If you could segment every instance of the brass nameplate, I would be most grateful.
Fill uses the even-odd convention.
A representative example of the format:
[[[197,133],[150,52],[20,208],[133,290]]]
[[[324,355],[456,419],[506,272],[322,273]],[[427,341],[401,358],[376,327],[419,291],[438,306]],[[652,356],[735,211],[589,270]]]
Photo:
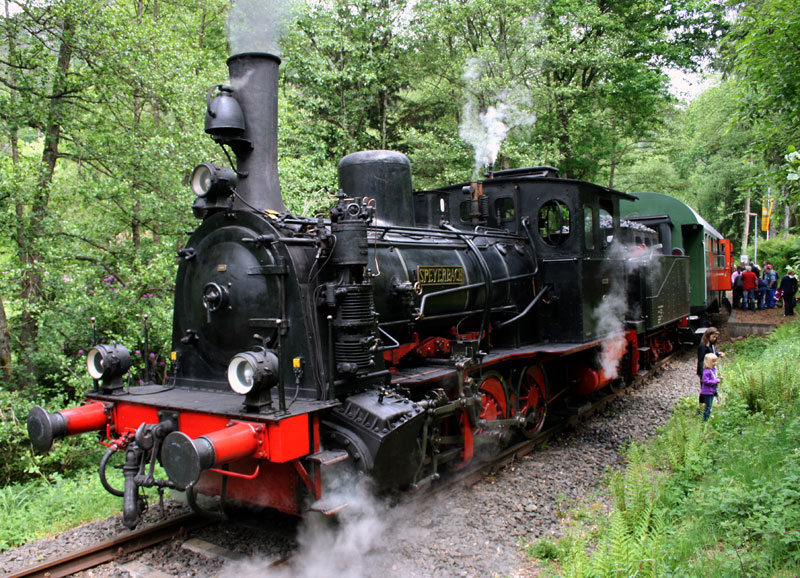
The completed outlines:
[[[460,266],[417,266],[417,281],[421,286],[430,285],[460,285],[464,283],[464,269]]]

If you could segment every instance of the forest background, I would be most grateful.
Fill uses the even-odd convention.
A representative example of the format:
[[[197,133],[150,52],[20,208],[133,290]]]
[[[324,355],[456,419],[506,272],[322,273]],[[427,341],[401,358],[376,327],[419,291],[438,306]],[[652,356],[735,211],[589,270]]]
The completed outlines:
[[[376,148],[399,150],[411,157],[416,189],[474,178],[490,156],[498,169],[545,164],[560,168],[562,176],[585,179],[626,192],[659,191],[685,200],[735,244],[737,253],[752,253],[754,217],[767,197],[776,199],[767,245],[763,235],[758,254],[788,264],[800,254],[796,236],[800,134],[800,15],[790,0],[757,0],[753,2],[622,0],[332,0],[275,7],[274,14],[291,10],[281,42],[279,165],[282,190],[289,210],[303,215],[322,211],[336,190],[336,164],[345,153]],[[168,362],[176,253],[194,226],[188,177],[196,163],[225,161],[202,131],[207,90],[227,80],[226,22],[230,4],[223,0],[30,0],[20,3],[4,0],[0,24],[0,406],[6,412],[44,398],[76,399],[88,388],[84,354],[93,342],[92,317],[99,341],[118,341],[130,346],[138,373],[147,362],[152,374],[164,376]],[[713,73],[713,85],[688,103],[670,94],[669,70]],[[151,326],[148,359],[142,359],[144,315]],[[0,482],[16,481],[22,472],[5,471]],[[62,453],[52,460],[68,468]]]

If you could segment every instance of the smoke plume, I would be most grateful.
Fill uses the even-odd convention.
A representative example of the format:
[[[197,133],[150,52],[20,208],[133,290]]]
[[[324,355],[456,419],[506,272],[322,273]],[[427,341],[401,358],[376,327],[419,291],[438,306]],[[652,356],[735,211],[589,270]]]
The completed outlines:
[[[474,148],[475,176],[485,167],[494,165],[500,148],[510,129],[533,124],[536,120],[536,116],[523,110],[527,103],[525,97],[521,92],[508,89],[501,89],[487,94],[482,83],[484,62],[479,59],[473,59],[468,62],[463,78],[468,87],[462,112],[462,119],[459,129],[460,136]]]
[[[295,0],[233,0],[228,17],[228,38],[231,55],[254,52],[259,53],[267,53],[280,57],[280,39],[287,30],[294,16]]]
[[[609,264],[613,264],[608,271],[604,272],[603,276],[609,279],[609,290],[592,314],[596,322],[597,334],[601,336],[610,335],[604,341],[598,356],[598,362],[605,376],[612,380],[619,377],[619,363],[626,351],[627,343],[624,335],[625,327],[625,321],[628,311],[628,300],[625,290],[625,279],[616,275],[621,271],[617,266],[620,262],[633,264],[629,259],[632,247],[627,246],[614,239],[610,239],[606,257]],[[606,224],[609,229],[611,224],[610,220]]]

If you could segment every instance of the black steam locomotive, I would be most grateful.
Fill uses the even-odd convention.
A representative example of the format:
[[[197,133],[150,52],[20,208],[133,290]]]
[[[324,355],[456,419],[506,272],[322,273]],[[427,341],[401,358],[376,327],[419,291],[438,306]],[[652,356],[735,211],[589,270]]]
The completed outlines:
[[[626,380],[674,346],[681,331],[689,331],[689,257],[664,246],[655,230],[620,218],[620,201],[631,196],[582,181],[560,179],[552,166],[499,171],[480,181],[413,193],[410,161],[402,154],[386,151],[357,152],[339,162],[339,194],[328,219],[297,217],[285,212],[277,176],[277,96],[279,59],[269,54],[240,54],[229,58],[230,84],[209,92],[205,131],[219,144],[236,155],[234,168],[201,163],[192,174],[193,213],[201,222],[181,251],[175,293],[171,376],[167,383],[124,387],[130,356],[122,345],[96,345],[87,356],[88,370],[96,385],[84,405],[52,414],[35,407],[27,422],[32,443],[46,452],[57,437],[98,430],[109,448],[99,467],[105,488],[124,498],[124,523],[134,528],[142,513],[141,487],[156,486],[182,489],[196,508],[196,492],[297,513],[309,508],[331,511],[337,505],[326,500],[326,481],[341,467],[369,473],[378,486],[416,488],[470,462],[480,450],[539,432],[552,403],[575,400],[619,380]],[[124,490],[113,487],[105,476],[111,455],[124,451]],[[155,462],[161,463],[169,479],[156,478]]]

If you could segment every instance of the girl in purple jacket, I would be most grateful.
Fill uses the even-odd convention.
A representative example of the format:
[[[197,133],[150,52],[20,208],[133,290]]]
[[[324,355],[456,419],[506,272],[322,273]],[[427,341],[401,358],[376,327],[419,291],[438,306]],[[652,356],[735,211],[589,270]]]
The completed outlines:
[[[710,416],[714,398],[717,394],[717,387],[721,379],[718,375],[717,369],[718,357],[712,353],[707,353],[704,359],[704,367],[701,380],[700,402],[706,405],[703,418],[706,422]]]

